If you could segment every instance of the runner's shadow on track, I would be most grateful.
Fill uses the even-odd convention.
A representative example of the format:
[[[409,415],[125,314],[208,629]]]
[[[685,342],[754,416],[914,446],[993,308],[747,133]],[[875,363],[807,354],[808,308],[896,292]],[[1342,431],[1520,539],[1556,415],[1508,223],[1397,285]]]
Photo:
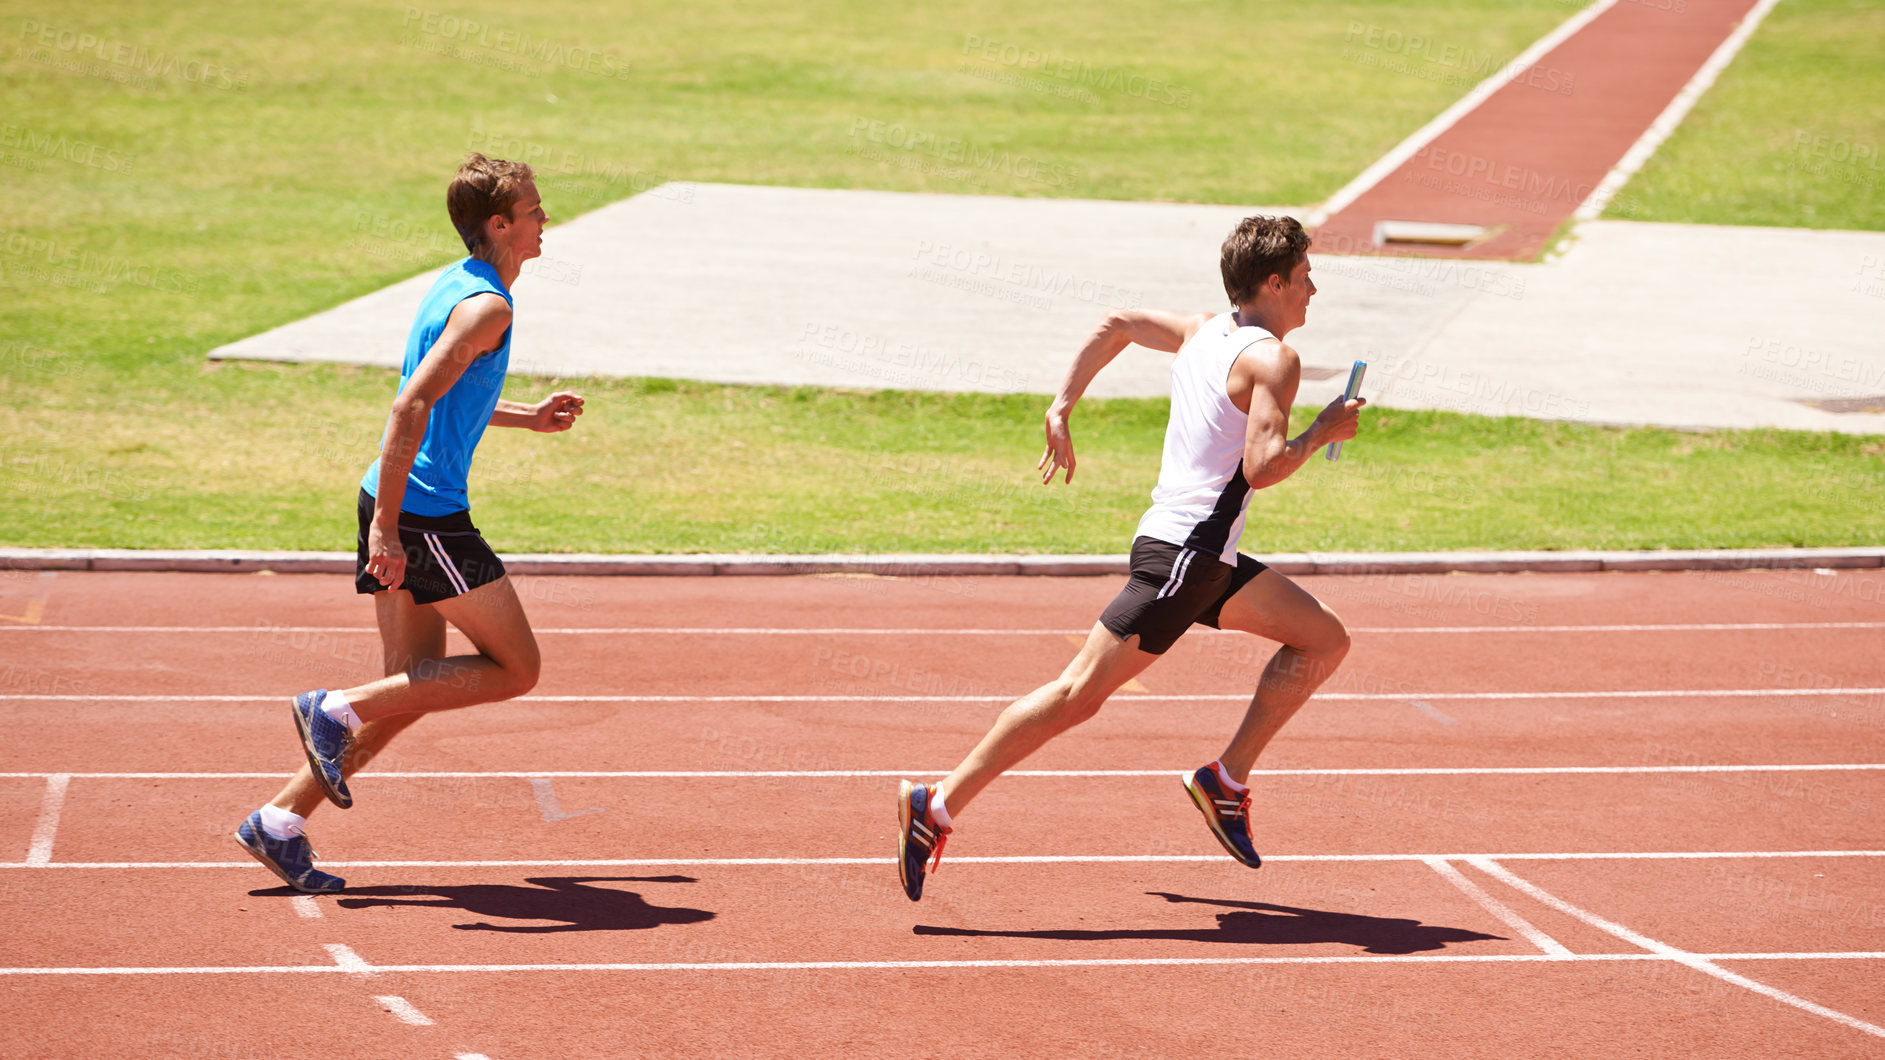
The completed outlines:
[[[1442,949],[1449,943],[1503,939],[1503,937],[1400,918],[1387,918],[1298,908],[1266,903],[1197,898],[1162,892],[1146,892],[1174,903],[1194,903],[1227,907],[1240,911],[1216,914],[1216,928],[1000,931],[917,925],[914,934],[938,936],[1030,938],[1076,941],[1144,939],[1252,945],[1301,945],[1335,943],[1353,945],[1373,954],[1407,954]]]
[[[335,900],[338,906],[349,909],[404,906],[458,909],[486,918],[519,921],[561,921],[554,924],[496,924],[484,921],[451,925],[454,929],[514,933],[643,930],[665,925],[698,923],[715,918],[714,911],[652,905],[634,892],[589,884],[616,882],[665,883],[694,883],[694,878],[682,876],[645,877],[537,877],[523,881],[533,886],[482,884],[439,886],[395,886],[350,888]],[[286,893],[285,889],[271,889],[268,893]]]

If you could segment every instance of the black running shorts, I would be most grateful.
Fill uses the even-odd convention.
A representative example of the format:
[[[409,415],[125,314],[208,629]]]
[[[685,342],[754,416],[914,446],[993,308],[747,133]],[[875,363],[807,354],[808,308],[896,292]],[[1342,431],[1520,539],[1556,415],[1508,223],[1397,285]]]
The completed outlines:
[[[399,534],[407,559],[404,581],[399,587],[410,592],[417,604],[430,604],[460,595],[506,575],[502,562],[483,540],[466,510],[439,517],[426,517],[403,511],[399,515]],[[374,515],[376,499],[364,490],[359,492],[356,573],[356,592],[363,595],[384,591],[386,587],[367,572],[369,531]]]
[[[1134,540],[1131,553],[1129,582],[1102,614],[1101,624],[1122,639],[1137,633],[1139,649],[1155,655],[1163,654],[1194,622],[1217,628],[1222,604],[1265,569],[1265,564],[1239,553],[1234,568],[1214,556],[1144,536]]]

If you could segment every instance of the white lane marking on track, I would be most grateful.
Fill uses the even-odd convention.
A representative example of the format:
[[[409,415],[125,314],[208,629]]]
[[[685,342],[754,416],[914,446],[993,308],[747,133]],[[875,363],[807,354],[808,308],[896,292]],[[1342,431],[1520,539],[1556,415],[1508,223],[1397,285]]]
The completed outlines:
[[[1759,0],[1658,116],[1572,214],[1576,221],[1597,219],[1615,195],[1678,127],[1695,104],[1707,91],[1779,0]]]
[[[491,1060],[485,1054],[477,1053],[459,1053],[454,1055],[454,1060]]]
[[[1560,956],[1571,956],[1571,951],[1529,922],[1521,915],[1489,894],[1472,881],[1464,876],[1447,861],[1440,858],[1427,858],[1422,860],[1444,879],[1525,938],[1545,953]]]
[[[1520,692],[1315,693],[1310,699],[1325,702],[1407,701],[1411,699],[1461,701],[1519,701],[1624,699],[1870,696],[1885,694],[1885,687],[1855,687],[1851,688],[1623,690]],[[892,696],[833,694],[810,695],[564,695],[523,696],[506,703],[855,703],[878,704],[913,703],[1010,703],[1024,695]],[[0,694],[0,701],[67,702],[146,702],[241,703],[274,702],[283,698],[280,694],[240,695],[154,695]],[[1180,702],[1249,701],[1248,690],[1235,692],[1190,694],[1114,694],[1108,702]]]
[[[542,776],[531,776],[529,782],[534,791],[541,816],[548,823],[555,823],[560,821],[595,813],[603,812],[604,807],[594,807],[571,812],[563,811],[553,788],[552,780]]]
[[[1069,629],[790,627],[551,627],[533,630],[538,635],[579,635],[786,636],[790,635],[943,636],[1084,636],[1091,630]],[[1885,628],[1885,621],[1827,621],[1823,622],[1784,622],[1390,627],[1348,627],[1351,634],[1419,634],[1428,635],[1501,633],[1690,632],[1862,629]],[[317,633],[377,636],[374,626],[164,626],[38,625],[34,626],[0,626],[0,631],[144,634],[262,633],[273,634]],[[1236,631],[1205,629],[1192,631],[1188,636],[1244,636]]]
[[[1492,859],[1481,857],[1466,860],[1474,867],[1508,884],[1547,905],[1629,943],[1713,977],[1874,1036],[1885,1038],[1885,1029],[1719,967],[1711,959],[1650,938],[1563,900],[1509,871]]]
[[[393,973],[568,972],[864,970],[926,968],[1104,967],[1261,965],[1272,964],[1486,963],[1683,962],[1658,953],[1618,953],[1614,954],[1440,954],[1166,958],[1020,959],[893,961],[631,963],[447,965],[378,965],[374,970]],[[48,967],[0,968],[0,975],[125,975],[332,973],[346,971],[331,965],[296,966]],[[1885,951],[1684,954],[1687,958],[1708,961],[1735,960],[1885,960]]]
[[[30,841],[26,864],[30,866],[43,866],[51,863],[53,849],[70,780],[70,774],[59,773],[48,775],[46,788],[39,817]]]
[[[402,1023],[415,1026],[433,1026],[434,1021],[427,1017],[403,997],[395,995],[375,996],[373,1000]]]
[[[1624,775],[1817,772],[1860,772],[1885,770],[1885,763],[1808,763],[1800,764],[1727,764],[1634,766],[1435,767],[1276,768],[1251,770],[1252,776],[1427,776],[1508,775]],[[691,770],[547,771],[417,771],[360,773],[362,779],[488,779],[521,778],[669,779],[890,778],[947,774],[947,768],[859,770],[753,771]],[[83,779],[281,779],[291,774],[268,772],[108,772],[53,774],[30,772],[4,772],[0,777],[27,779],[59,775]],[[1174,777],[1189,771],[1181,768],[1147,769],[1011,770],[1004,777],[1041,778],[1095,777]]]
[[[1791,851],[1582,852],[1321,854],[1263,855],[1269,862],[1424,862],[1431,858],[1457,862],[1470,859],[1559,861],[1606,860],[1853,858],[1885,857],[1885,850],[1799,850]],[[367,868],[483,868],[546,867],[550,868],[698,866],[830,866],[895,864],[895,857],[756,857],[744,858],[527,859],[501,860],[366,860],[331,862],[328,867]],[[1052,855],[966,856],[952,859],[952,863],[1005,864],[1223,863],[1223,853],[1189,855]],[[253,861],[192,862],[61,862],[40,867],[50,869],[253,869]],[[27,868],[23,863],[6,863],[0,869]]]
[[[337,970],[364,975],[372,975],[376,969],[368,963],[349,947],[343,944],[324,944],[324,948],[329,952],[333,959]]]
[[[1316,228],[1372,188],[1499,90],[1527,70],[1542,57],[1614,5],[1617,0],[1597,0],[1533,44],[1363,171],[1312,212],[1304,222],[1306,227]]]
[[[1865,629],[1885,628],[1885,622],[1853,622],[1786,623],[1782,622],[1563,625],[1452,627],[1351,627],[1350,633],[1393,634],[1541,633],[1557,634],[1599,632],[1700,632]],[[1213,631],[1221,635],[1227,631]]]
[[[297,914],[303,918],[322,918],[323,915],[316,900],[312,895],[294,895],[291,902]]]

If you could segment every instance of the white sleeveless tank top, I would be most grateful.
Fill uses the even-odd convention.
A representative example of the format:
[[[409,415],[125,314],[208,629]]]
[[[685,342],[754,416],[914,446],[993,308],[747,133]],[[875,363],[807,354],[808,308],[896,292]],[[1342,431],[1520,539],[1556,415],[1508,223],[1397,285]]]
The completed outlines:
[[[1255,343],[1275,337],[1265,329],[1237,325],[1230,311],[1205,321],[1177,353],[1171,369],[1171,404],[1158,484],[1151,494],[1152,506],[1140,520],[1136,533],[1220,559],[1234,566],[1251,490],[1244,476],[1243,458],[1248,416],[1232,403],[1227,388],[1229,372],[1238,355]]]

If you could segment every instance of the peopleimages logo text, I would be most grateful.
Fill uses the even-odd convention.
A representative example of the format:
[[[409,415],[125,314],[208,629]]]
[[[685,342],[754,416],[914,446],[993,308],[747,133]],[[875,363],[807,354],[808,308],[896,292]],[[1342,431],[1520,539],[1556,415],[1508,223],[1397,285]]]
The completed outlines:
[[[109,66],[148,77],[169,77],[208,87],[245,92],[251,78],[248,73],[203,60],[172,55],[129,42],[31,19],[22,19],[19,40],[44,50],[34,61],[53,61],[51,53],[62,53],[74,61],[89,57]],[[81,72],[102,72],[80,62]]]
[[[575,46],[439,11],[406,6],[401,27],[410,32],[518,57],[527,58],[569,70],[620,80],[629,77],[630,67],[628,60],[590,48]]]

